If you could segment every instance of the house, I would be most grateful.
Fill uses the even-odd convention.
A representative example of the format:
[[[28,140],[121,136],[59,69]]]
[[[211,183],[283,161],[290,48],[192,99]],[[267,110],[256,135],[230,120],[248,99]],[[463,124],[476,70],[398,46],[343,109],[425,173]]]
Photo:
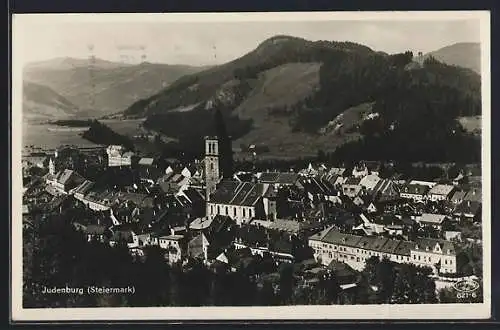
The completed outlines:
[[[373,174],[373,173],[363,177],[360,181],[359,184],[367,190],[367,191],[372,192],[375,188],[381,179],[377,174]]]
[[[170,235],[166,236],[162,236],[158,238],[159,247],[166,250],[165,256],[169,263],[176,263],[182,260],[185,253],[185,249],[184,244],[185,236],[171,233]]]
[[[314,259],[326,266],[330,264],[333,260],[343,262],[347,264],[355,270],[362,270],[367,260],[372,257],[376,257],[381,258],[385,257],[392,261],[399,263],[409,263],[420,266],[426,266],[443,273],[456,273],[457,267],[457,256],[458,252],[453,243],[441,240],[423,239],[418,238],[416,242],[404,241],[379,237],[373,237],[352,235],[339,232],[334,227],[330,227],[319,233],[313,235],[308,239],[308,243],[314,252]]]
[[[426,185],[424,185],[416,183],[410,183],[405,185],[404,185],[400,191],[400,197],[403,198],[410,199],[416,201],[423,201],[425,198],[430,188]]]
[[[373,189],[371,190],[371,194],[375,200],[380,201],[388,201],[397,199],[400,197],[399,188],[393,180],[387,179],[380,179],[377,183]]]
[[[204,234],[205,233],[200,233],[188,242],[188,247],[187,254],[192,258],[196,259],[200,259],[204,261],[207,261],[208,257],[208,249],[210,245],[210,244],[207,238]]]
[[[120,228],[118,229],[112,229],[112,236],[109,242],[111,246],[114,246],[121,243],[126,243],[128,248],[134,248],[139,246],[139,242],[138,237],[134,231],[130,229]]]
[[[85,195],[91,190],[95,183],[89,180],[86,180],[77,187],[72,190],[72,192],[73,194],[76,199],[81,201],[83,200]]]
[[[298,185],[299,181],[299,174],[291,172],[265,172],[259,173],[257,175],[258,182],[275,186],[277,188],[284,186],[293,186]]]
[[[54,175],[49,173],[46,177],[46,181],[47,185],[51,186],[58,192],[64,194],[69,194],[71,190],[77,187],[85,181],[85,178],[84,178],[76,172],[68,169],[65,169]]]
[[[352,171],[352,176],[356,178],[362,178],[368,175],[369,173],[367,165],[363,163],[355,166],[354,167]]]
[[[239,224],[244,223],[248,223],[252,219],[256,217],[263,218],[267,216],[264,212],[264,208],[263,197],[269,188],[269,185],[258,183],[227,181],[222,181],[216,188],[215,192],[211,194],[206,204],[207,210],[206,214],[210,219],[218,215],[222,215],[229,216]]]
[[[132,165],[132,158],[134,157],[134,153],[130,151],[127,151],[125,147],[120,145],[109,145],[106,150],[108,158],[108,167],[120,167],[124,166],[129,167]]]
[[[303,169],[298,173],[304,176],[311,177],[317,176],[319,172],[318,171],[318,170],[313,167],[312,163],[309,163],[308,167],[305,169]]]
[[[439,214],[423,213],[420,218],[417,218],[417,221],[420,225],[425,226],[429,226],[434,228],[438,230],[441,230],[443,223],[447,218],[447,216],[445,215]]]
[[[427,194],[429,199],[432,201],[439,201],[448,200],[450,199],[455,188],[453,185],[439,184],[437,184],[431,188]]]
[[[347,168],[339,167],[333,167],[329,170],[328,174],[330,175],[334,175],[341,176],[345,173],[346,169]]]
[[[353,198],[357,196],[361,191],[363,187],[359,184],[361,180],[361,178],[351,177],[346,180],[342,185],[342,190],[343,194],[349,197]]]
[[[408,183],[410,184],[414,184],[421,185],[429,187],[429,189],[437,185],[437,182],[428,181],[420,180],[412,180]]]
[[[163,192],[167,194],[176,194],[188,188],[190,184],[190,178],[188,178],[179,173],[175,174],[175,173],[164,174],[158,181],[158,184]]]
[[[195,164],[191,164],[189,165],[184,167],[180,173],[181,174],[185,177],[189,178],[196,177],[200,177],[201,175],[201,169]]]
[[[481,188],[476,187],[472,187],[467,193],[464,198],[464,201],[478,202],[481,203],[482,201],[482,199]]]
[[[156,161],[154,158],[146,157],[142,157],[144,158],[140,158],[138,162],[138,166],[151,167],[156,167]]]
[[[138,243],[139,247],[150,246],[158,246],[159,244],[159,237],[154,233],[145,233],[137,235],[138,239]]]
[[[385,225],[384,228],[389,235],[392,236],[402,236],[403,234],[404,225],[400,224],[393,224],[391,225]]]
[[[372,202],[371,201],[369,205],[368,205],[367,209],[366,209],[368,213],[375,213],[379,210],[378,209],[374,203]]]
[[[478,219],[481,213],[481,203],[476,201],[465,200],[457,206],[453,212],[453,215],[458,218],[464,217],[470,220],[477,219]]]
[[[93,240],[96,240],[100,242],[104,242],[107,237],[109,233],[106,226],[98,224],[96,225],[90,225],[86,226],[83,230],[86,235],[89,242]]]
[[[451,202],[455,205],[458,205],[463,202],[466,195],[467,195],[467,191],[459,190],[458,190],[454,192],[451,198]]]
[[[446,231],[445,230],[444,235],[445,240],[450,241],[459,240],[457,241],[462,241],[462,233],[459,231]]]
[[[411,251],[411,260],[415,265],[430,267],[434,272],[447,273],[457,273],[457,256],[458,252],[456,247],[452,242],[443,240],[421,238],[417,238],[414,247]]]

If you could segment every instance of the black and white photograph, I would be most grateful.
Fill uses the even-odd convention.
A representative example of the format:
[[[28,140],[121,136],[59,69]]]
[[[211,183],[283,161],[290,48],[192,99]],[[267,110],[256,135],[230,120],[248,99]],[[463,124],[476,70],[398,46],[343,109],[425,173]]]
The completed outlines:
[[[423,12],[343,12],[156,14],[15,14],[12,21],[12,143],[11,296],[13,321],[121,320],[248,320],[403,319],[489,319],[491,300],[490,231],[490,19],[488,11]]]

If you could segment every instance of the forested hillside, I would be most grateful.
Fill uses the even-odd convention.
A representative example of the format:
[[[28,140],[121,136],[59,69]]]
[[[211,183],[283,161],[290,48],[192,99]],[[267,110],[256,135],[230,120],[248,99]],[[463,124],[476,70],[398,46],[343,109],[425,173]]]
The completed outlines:
[[[135,117],[148,116],[144,126],[185,142],[198,140],[209,131],[208,123],[216,108],[222,112],[235,145],[244,144],[268,145],[271,155],[292,154],[308,156],[320,150],[344,157],[351,157],[420,160],[454,160],[477,161],[480,154],[480,141],[463,130],[457,121],[457,117],[481,115],[481,77],[471,70],[442,63],[428,56],[423,63],[415,61],[411,52],[390,55],[373,51],[367,47],[349,42],[313,42],[298,38],[279,36],[264,41],[253,51],[236,60],[193,75],[185,76],[160,93],[136,103],[123,113],[127,116]],[[357,121],[348,123],[342,120],[343,114],[348,110],[360,106],[366,108]],[[333,124],[335,129],[325,129]],[[190,148],[193,144],[189,142],[185,144]]]

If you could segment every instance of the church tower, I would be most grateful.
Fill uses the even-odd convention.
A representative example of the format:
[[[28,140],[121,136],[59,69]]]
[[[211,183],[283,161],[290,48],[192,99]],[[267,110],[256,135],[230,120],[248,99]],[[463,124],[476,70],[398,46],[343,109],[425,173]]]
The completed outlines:
[[[49,161],[49,174],[51,175],[55,175],[56,171],[56,169],[55,162],[53,158],[50,158]]]
[[[206,195],[206,199],[208,202],[210,194],[211,194],[215,191],[216,185],[220,181],[219,158],[219,142],[217,137],[210,137],[206,136],[205,139],[205,175]]]

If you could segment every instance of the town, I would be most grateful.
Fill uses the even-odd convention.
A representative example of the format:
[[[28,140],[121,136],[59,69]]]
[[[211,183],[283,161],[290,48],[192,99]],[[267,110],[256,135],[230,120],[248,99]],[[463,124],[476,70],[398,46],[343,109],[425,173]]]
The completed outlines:
[[[63,215],[88,242],[97,242],[111,246],[126,246],[131,256],[138,260],[146,259],[150,247],[160,248],[165,263],[183,268],[196,261],[214,272],[237,272],[258,260],[268,262],[269,266],[252,271],[253,280],[277,292],[282,291],[280,276],[283,267],[288,267],[293,275],[295,286],[313,290],[326,278],[335,278],[337,293],[331,303],[357,303],[363,272],[377,273],[377,268],[386,263],[396,267],[407,265],[423,272],[431,283],[436,299],[443,302],[447,299],[445,293],[457,280],[472,276],[477,280],[482,279],[481,231],[481,173],[478,165],[446,166],[441,177],[430,181],[398,172],[390,162],[360,161],[350,166],[313,161],[304,168],[285,170],[272,168],[249,171],[239,170],[237,164],[228,170],[225,151],[218,136],[205,136],[205,154],[188,163],[173,158],[145,157],[118,145],[83,149],[66,145],[51,152],[28,156],[23,159],[23,228],[27,230],[50,214]],[[384,284],[373,279],[365,289],[375,296]]]

